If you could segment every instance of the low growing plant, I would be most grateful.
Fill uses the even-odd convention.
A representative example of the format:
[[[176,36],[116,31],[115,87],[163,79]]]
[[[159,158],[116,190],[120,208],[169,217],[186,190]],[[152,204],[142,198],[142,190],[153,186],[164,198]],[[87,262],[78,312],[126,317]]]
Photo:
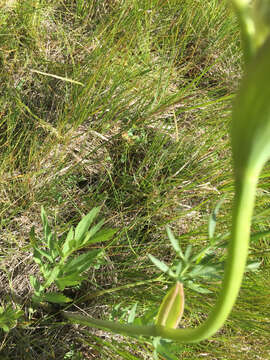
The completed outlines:
[[[228,253],[222,286],[217,302],[206,321],[196,328],[179,329],[177,326],[182,315],[184,302],[183,287],[181,281],[194,283],[194,279],[206,276],[213,276],[214,271],[209,264],[202,265],[201,260],[206,254],[202,253],[192,257],[190,245],[183,253],[170,230],[167,230],[171,243],[180,259],[173,267],[169,267],[165,264],[152,256],[149,256],[158,268],[173,278],[175,283],[162,301],[156,320],[152,319],[149,325],[137,325],[136,322],[125,324],[110,321],[95,319],[81,315],[64,312],[63,315],[72,322],[105,329],[119,333],[123,333],[133,336],[140,336],[154,337],[156,342],[155,349],[159,351],[166,348],[163,338],[184,343],[194,343],[210,337],[220,329],[229,315],[238,295],[247,263],[252,215],[255,201],[256,189],[260,173],[270,156],[270,35],[270,4],[268,0],[257,0],[253,9],[249,0],[234,0],[232,2],[237,14],[242,35],[242,40],[245,64],[245,73],[236,98],[233,109],[231,137],[235,183],[235,193],[231,235],[228,247]]]
[[[78,254],[79,250],[89,247],[91,245],[111,239],[117,230],[115,229],[101,229],[104,223],[104,220],[99,221],[96,225],[90,227],[100,211],[100,207],[95,207],[87,215],[83,217],[75,229],[71,227],[67,235],[59,238],[56,233],[51,230],[45,210],[42,208],[41,212],[44,234],[44,238],[40,241],[35,235],[34,228],[32,228],[30,234],[31,244],[33,248],[33,259],[38,264],[43,280],[39,280],[34,276],[30,276],[30,281],[34,291],[33,302],[42,302],[46,301],[54,303],[63,303],[70,302],[73,300],[62,294],[63,290],[68,287],[80,285],[87,277],[82,274],[92,266],[99,266],[99,262],[104,256],[104,249],[96,249]],[[61,292],[48,292],[49,287],[54,283]]]
[[[0,306],[0,328],[1,328],[6,332],[8,332],[17,325],[18,319],[22,317],[23,315],[23,311],[19,308],[13,308],[12,305],[8,304],[10,305]]]

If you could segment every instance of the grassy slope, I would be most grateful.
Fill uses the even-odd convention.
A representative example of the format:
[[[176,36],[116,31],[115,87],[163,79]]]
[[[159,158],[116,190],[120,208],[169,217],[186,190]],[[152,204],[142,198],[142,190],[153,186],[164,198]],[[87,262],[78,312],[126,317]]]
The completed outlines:
[[[204,1],[149,0],[61,1],[26,0],[10,7],[2,5],[0,19],[1,83],[0,136],[1,290],[1,299],[14,299],[24,305],[27,321],[24,328],[17,328],[1,341],[1,357],[16,359],[84,358],[121,359],[152,358],[150,345],[121,337],[61,324],[58,319],[41,310],[31,313],[29,303],[31,292],[28,277],[37,270],[31,261],[28,234],[33,223],[40,232],[40,206],[44,205],[59,233],[65,231],[93,206],[102,204],[107,223],[120,228],[119,236],[110,244],[104,244],[107,254],[102,270],[89,272],[89,281],[76,295],[76,308],[93,315],[103,316],[113,311],[116,317],[123,316],[136,300],[140,305],[140,312],[157,307],[165,291],[162,283],[146,283],[147,279],[155,278],[156,272],[146,256],[149,252],[169,262],[172,255],[165,236],[164,225],[169,223],[184,245],[191,242],[199,248],[207,243],[207,216],[224,193],[227,200],[221,212],[218,232],[229,231],[231,202],[233,189],[228,133],[230,118],[231,95],[235,92],[240,71],[237,27],[225,1],[212,1],[206,6]],[[267,238],[252,243],[251,256],[262,259],[262,269],[258,274],[247,276],[236,306],[224,329],[212,339],[198,345],[184,346],[179,359],[266,359],[269,353],[267,330],[269,326],[269,257]],[[206,297],[187,290],[186,299],[185,325],[197,323],[210,311],[215,297]],[[268,204],[267,180],[269,175],[265,170],[265,177],[261,181],[256,213],[260,213]],[[79,296],[145,280],[145,285],[124,288],[81,302]],[[262,230],[268,227],[267,213],[256,218],[253,230]],[[83,86],[33,72],[33,69],[79,81]]]

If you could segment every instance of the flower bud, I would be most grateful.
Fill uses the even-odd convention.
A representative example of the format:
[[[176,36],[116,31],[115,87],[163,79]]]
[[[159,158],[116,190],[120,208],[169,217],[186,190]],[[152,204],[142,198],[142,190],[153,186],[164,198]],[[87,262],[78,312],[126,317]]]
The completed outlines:
[[[184,308],[184,294],[183,283],[177,282],[169,291],[164,298],[159,309],[156,321],[156,325],[159,325],[170,328],[177,328],[182,316]]]

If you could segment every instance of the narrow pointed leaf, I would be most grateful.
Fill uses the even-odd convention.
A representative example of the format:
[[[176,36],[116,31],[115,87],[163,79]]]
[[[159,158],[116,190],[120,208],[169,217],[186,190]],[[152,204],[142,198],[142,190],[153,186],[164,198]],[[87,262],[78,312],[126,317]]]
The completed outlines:
[[[208,294],[213,292],[209,290],[191,281],[188,281],[184,284],[186,284],[186,286],[192,290],[202,294]]]
[[[99,223],[92,227],[86,234],[84,238],[82,243],[85,244],[89,241],[90,237],[91,238],[100,230],[104,223],[104,219],[102,219]]]
[[[103,250],[92,250],[77,257],[73,258],[67,262],[64,266],[63,271],[65,275],[66,276],[73,273],[73,272],[77,272],[80,273],[88,269],[93,263],[97,257],[102,251]]]
[[[185,252],[184,257],[184,258],[187,263],[189,259],[192,251],[192,245],[188,245]]]
[[[150,254],[148,254],[149,259],[153,262],[153,264],[163,272],[165,273],[169,271],[169,268],[166,264],[162,262],[158,259],[157,258]]]
[[[53,259],[51,255],[46,251],[36,246],[34,248],[34,252],[35,256],[34,257],[35,259],[39,259],[39,256],[36,254],[38,253],[42,256],[43,256],[48,259],[51,263],[53,263]]]
[[[43,206],[42,205],[41,212],[41,217],[43,225],[44,237],[47,244],[48,237],[51,232],[51,230],[48,222],[47,215]]]
[[[74,236],[75,234],[74,229],[75,228],[71,227],[68,233],[65,241],[62,247],[62,252],[64,257],[71,251],[73,243]]]
[[[75,238],[77,243],[80,244],[84,236],[88,230],[94,220],[98,214],[101,208],[102,207],[95,207],[97,208],[93,208],[86,216],[84,216],[77,226],[75,230]]]
[[[179,242],[175,239],[174,235],[171,230],[167,225],[166,228],[166,229],[168,237],[172,245],[172,246],[177,254],[182,258],[184,257],[183,253],[180,246],[179,247]]]
[[[103,229],[105,230],[101,230],[93,236],[86,242],[83,242],[83,247],[87,246],[91,244],[95,244],[101,242],[107,241],[111,239],[113,236],[118,230],[119,229]]]

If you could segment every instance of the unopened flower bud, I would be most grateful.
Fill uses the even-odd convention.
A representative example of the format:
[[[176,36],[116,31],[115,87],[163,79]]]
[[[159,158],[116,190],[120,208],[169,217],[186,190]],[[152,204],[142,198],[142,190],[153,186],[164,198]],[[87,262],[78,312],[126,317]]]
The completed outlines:
[[[177,282],[169,291],[164,298],[159,309],[156,321],[156,325],[159,325],[170,328],[177,328],[182,316],[184,309],[184,296],[183,283]]]

